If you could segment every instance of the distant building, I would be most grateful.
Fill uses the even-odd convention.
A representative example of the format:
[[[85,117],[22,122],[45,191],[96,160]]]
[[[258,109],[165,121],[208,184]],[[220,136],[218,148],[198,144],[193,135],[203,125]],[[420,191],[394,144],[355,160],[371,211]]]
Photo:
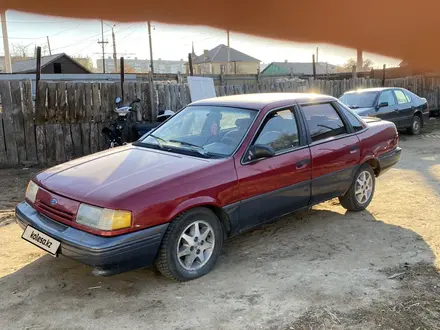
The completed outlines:
[[[229,51],[227,45],[221,44],[210,50],[205,50],[203,55],[198,56],[194,56],[192,61],[194,74],[222,74],[220,73],[229,74],[257,74],[260,66],[260,60],[243,53],[233,48],[229,47]],[[189,65],[187,62],[187,73],[189,73]]]
[[[159,58],[159,59],[153,61],[154,73],[172,73],[176,74],[185,72],[185,61],[182,59],[178,61],[172,60],[163,60]],[[134,59],[124,59],[125,72],[146,73],[150,71],[150,60]],[[120,60],[117,61],[118,69],[115,71],[114,60],[111,56],[105,59],[105,63],[106,73],[110,73],[119,72],[119,68]],[[96,60],[97,72],[102,73],[103,63],[102,59]]]
[[[63,73],[68,74],[74,74],[91,73],[89,70],[73,59],[64,53],[47,56],[41,56],[41,73],[46,74],[59,74]],[[18,61],[12,64],[12,73],[36,73],[36,58],[26,60],[22,61]]]
[[[286,75],[290,74],[297,75],[313,75],[313,62],[273,62],[268,65],[261,73],[263,75]],[[316,66],[316,74],[337,73],[338,66],[321,62],[317,62],[315,66]]]
[[[22,61],[30,59],[34,58],[32,57],[26,57],[18,56],[20,57],[14,56],[11,57],[11,62],[12,64],[19,61]],[[5,60],[4,56],[0,56],[0,73],[3,73],[5,68]]]

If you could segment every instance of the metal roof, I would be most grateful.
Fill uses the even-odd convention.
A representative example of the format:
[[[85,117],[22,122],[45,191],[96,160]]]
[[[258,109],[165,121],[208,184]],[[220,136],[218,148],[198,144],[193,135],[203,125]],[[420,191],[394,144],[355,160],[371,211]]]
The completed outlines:
[[[354,90],[350,90],[343,93],[354,93],[371,92],[379,92],[384,90],[393,89],[403,89],[399,87],[376,87],[372,88],[365,88]]]
[[[36,72],[36,60],[35,58],[23,61],[19,61],[12,64],[12,72],[15,73],[31,73]],[[66,54],[64,53],[59,53],[61,54],[57,54],[46,56],[42,56],[41,59],[41,69],[42,69],[49,64],[64,56],[65,57],[66,57],[73,62],[87,71],[89,72],[91,71],[85,68],[81,65],[81,64],[74,60]]]
[[[278,67],[287,73],[309,75],[313,74],[313,62],[272,62],[260,73],[263,74],[273,65]],[[332,73],[336,72],[337,66],[327,63],[319,62],[315,64],[316,70],[316,74],[321,74]]]
[[[216,62],[228,62],[228,48],[225,44],[221,44],[216,47],[208,51],[208,56],[205,60],[204,54],[197,57],[193,59],[193,64],[209,63]],[[233,48],[229,47],[229,62],[260,62],[260,60],[243,53]]]
[[[207,99],[200,100],[190,104],[199,106],[201,105],[224,106],[244,108],[260,110],[268,105],[280,104],[278,105],[283,106],[282,104],[291,104],[296,102],[301,103],[329,101],[337,100],[334,97],[326,95],[318,94],[296,93],[258,93],[253,94],[247,94],[226,96]]]

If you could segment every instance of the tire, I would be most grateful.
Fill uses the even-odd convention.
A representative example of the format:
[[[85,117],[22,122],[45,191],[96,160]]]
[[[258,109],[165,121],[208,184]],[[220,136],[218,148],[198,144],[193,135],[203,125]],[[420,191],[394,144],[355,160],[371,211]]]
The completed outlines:
[[[182,282],[198,278],[210,272],[213,268],[222,248],[224,235],[222,225],[219,220],[213,212],[206,208],[196,208],[183,213],[176,217],[169,225],[162,241],[155,264],[158,270],[165,276],[171,279]],[[200,235],[194,232],[198,226]],[[178,258],[178,247],[182,254]],[[185,232],[187,234],[186,238],[182,237]],[[212,231],[209,233],[205,232],[208,230]],[[205,239],[204,235],[208,235]],[[205,259],[202,263],[202,258]]]
[[[416,115],[414,115],[413,118],[411,125],[407,130],[409,134],[414,135],[418,135],[421,133],[422,123],[420,116]]]
[[[371,201],[373,197],[375,189],[375,175],[371,167],[367,164],[363,164],[356,173],[353,181],[349,189],[345,195],[339,197],[339,201],[344,208],[350,211],[361,211],[367,208]],[[357,191],[361,191],[361,194],[356,194]],[[364,182],[360,185],[360,181]],[[372,179],[370,181],[368,177]]]

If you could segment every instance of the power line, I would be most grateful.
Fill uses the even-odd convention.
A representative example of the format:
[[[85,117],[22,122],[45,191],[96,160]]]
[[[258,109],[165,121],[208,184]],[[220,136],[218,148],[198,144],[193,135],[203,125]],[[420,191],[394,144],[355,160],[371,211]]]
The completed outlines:
[[[64,46],[53,48],[52,50],[62,49],[63,48],[67,48],[74,45],[81,44],[89,40],[100,36],[101,34],[102,33],[97,33],[99,34],[96,34],[87,38],[81,40]],[[103,32],[105,33],[111,30],[111,29],[107,30]]]
[[[9,23],[20,24],[31,24],[35,23],[37,24],[48,23],[50,24],[61,23],[74,22],[72,21],[31,21],[33,20],[27,21],[12,21],[8,20],[8,25]]]
[[[31,40],[35,40],[47,38],[47,37],[48,36],[42,36],[40,37],[9,37],[9,39],[14,39]],[[49,35],[48,37],[55,37],[56,36],[71,30],[73,30],[69,28],[70,29],[63,30],[52,35]],[[74,28],[75,29],[81,24],[79,24]]]

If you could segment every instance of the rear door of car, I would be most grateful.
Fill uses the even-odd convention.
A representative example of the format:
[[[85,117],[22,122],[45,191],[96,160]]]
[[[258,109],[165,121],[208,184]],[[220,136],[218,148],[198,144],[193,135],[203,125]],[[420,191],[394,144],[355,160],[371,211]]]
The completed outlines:
[[[325,103],[305,104],[301,105],[301,109],[308,129],[308,136],[312,161],[312,188],[311,205],[339,196],[347,191],[351,183],[358,166],[360,159],[360,142],[353,129],[346,118],[334,104],[330,102]]]
[[[307,206],[310,198],[311,162],[310,152],[305,134],[304,124],[296,106],[269,111],[261,120],[258,128],[242,157],[237,157],[235,161],[241,198],[239,214],[239,232],[251,227]],[[248,160],[248,149],[255,144],[271,145],[275,152],[274,157],[257,160]]]
[[[411,126],[412,122],[412,119],[415,108],[411,102],[411,99],[409,95],[402,90],[400,89],[395,89],[394,92],[395,93],[398,104],[399,113],[400,125],[402,127],[407,127]]]
[[[393,90],[388,89],[383,91],[382,91],[378,98],[377,105],[378,105],[384,102],[388,102],[388,106],[376,109],[376,116],[384,120],[391,121],[397,126],[399,126],[400,122],[399,108]]]

